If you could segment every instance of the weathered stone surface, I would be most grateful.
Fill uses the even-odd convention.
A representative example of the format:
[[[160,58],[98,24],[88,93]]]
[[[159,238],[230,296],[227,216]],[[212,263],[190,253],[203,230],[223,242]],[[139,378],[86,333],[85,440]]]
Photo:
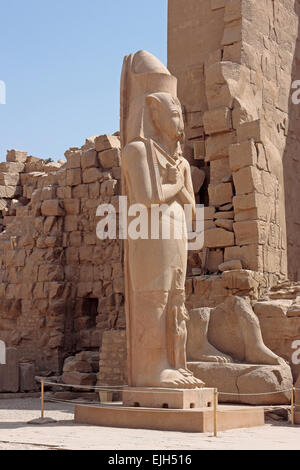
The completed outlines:
[[[210,182],[212,185],[216,185],[221,183],[225,183],[231,180],[232,178],[232,174],[231,170],[229,166],[229,159],[227,158],[224,158],[220,159],[211,161],[210,166]]]
[[[44,201],[43,202],[41,206],[41,211],[42,215],[47,216],[62,216],[66,213],[65,212],[61,201],[57,199],[52,199]]]
[[[116,148],[120,149],[120,139],[118,136],[108,135],[103,135],[101,136],[97,136],[95,139],[95,143],[96,151],[99,152]]]
[[[62,376],[62,382],[66,384],[73,385],[88,385],[92,386],[96,384],[96,374],[92,373],[82,373],[75,371],[71,371],[73,372],[64,372]]]
[[[205,246],[209,248],[219,248],[228,246],[232,246],[234,243],[234,235],[233,233],[228,231],[221,228],[214,228],[205,231],[204,236],[205,242]]]
[[[233,270],[241,270],[243,266],[240,260],[230,260],[232,261],[227,261],[219,265],[218,267],[221,272]]]
[[[233,220],[229,220],[228,218],[224,219],[218,218],[215,222],[215,224],[217,227],[224,228],[224,229],[229,231],[233,231]]]
[[[217,388],[219,392],[219,399],[220,403],[241,403],[253,405],[282,405],[290,403],[290,392],[277,393],[292,388],[292,378],[289,366],[285,365],[270,366],[266,365],[261,366],[257,365],[235,364],[224,364],[201,362],[188,362],[188,366],[195,376],[200,377],[206,384],[209,387]],[[222,395],[223,391],[227,395]],[[242,394],[249,394],[248,396]]]
[[[78,166],[78,168],[68,169],[67,171],[66,180],[66,184],[69,186],[76,186],[81,184],[82,182],[82,177],[81,170]]]
[[[274,351],[290,363],[295,380],[300,372],[300,365],[294,360],[292,360],[293,356],[297,354],[297,350],[293,348],[294,342],[300,338],[297,335],[299,321],[299,317],[288,317],[288,311],[292,306],[293,302],[292,298],[288,299],[289,295],[287,291],[283,290],[281,294],[281,298],[265,301],[255,303],[253,307],[255,312],[259,319],[265,343]],[[276,295],[280,297],[278,290]]]
[[[92,366],[86,361],[80,361],[76,359],[69,361],[66,363],[64,365],[63,371],[66,372],[73,372],[73,371],[82,373],[86,373],[93,372]]]
[[[34,391],[38,389],[38,385],[36,381],[35,380],[35,367],[34,363],[29,363],[31,362],[24,363],[20,362],[19,366],[20,376],[20,391],[23,392],[30,392]]]
[[[96,150],[92,149],[91,149],[83,152],[81,156],[81,167],[84,169],[92,167],[98,167],[98,161],[97,154]]]
[[[223,132],[229,131],[232,129],[231,110],[226,107],[220,107],[222,108],[217,108],[213,110],[205,112],[203,118],[205,132],[210,135]]]
[[[83,171],[82,180],[83,178],[83,183],[87,184],[96,182],[101,180],[102,178],[102,174],[99,168],[87,168],[87,169]]]
[[[260,170],[253,166],[249,166],[241,169],[233,173],[233,178],[235,190],[237,195],[241,195],[256,192],[261,193],[263,192],[262,177]]]
[[[6,158],[7,162],[16,162],[23,163],[26,161],[27,157],[27,152],[15,150],[8,150]]]
[[[207,220],[213,220],[215,216],[216,211],[215,207],[211,206],[209,207],[205,207],[204,210],[204,219]]]
[[[229,159],[230,167],[232,171],[236,171],[244,167],[251,166],[255,166],[257,163],[257,151],[254,142],[251,140],[240,143],[231,145],[229,148]]]
[[[1,172],[0,175],[0,185],[9,186],[17,186],[19,183],[19,178],[20,180],[19,173],[14,173],[8,172],[10,173],[5,172]]]
[[[0,365],[0,392],[10,392],[14,393],[19,391],[19,382],[20,384],[19,372],[18,353],[16,348],[12,348],[8,347],[10,348],[6,348],[6,365]]]
[[[9,173],[19,173],[23,171],[25,167],[25,164],[21,162],[1,162],[0,165],[0,172]]]
[[[249,245],[257,243],[257,244],[261,244],[265,243],[266,239],[266,223],[259,221],[252,220],[254,221],[246,221],[234,223],[233,226],[236,238],[237,245]]]
[[[108,169],[120,166],[121,160],[121,156],[119,148],[113,148],[109,150],[108,150],[98,153],[98,158],[100,163],[103,168]]]
[[[251,245],[247,245],[242,247],[238,246],[229,247],[225,249],[224,257],[225,261],[228,261],[236,259],[240,259],[242,263],[243,268],[255,271],[263,271],[263,247],[255,244]]]
[[[244,123],[238,127],[237,132],[238,143],[239,142],[241,142],[252,139],[256,142],[264,142],[265,138],[265,131],[266,133],[265,127],[262,121],[260,120],[255,120],[257,121],[248,122]]]
[[[206,176],[204,171],[194,166],[191,166],[191,173],[194,191],[195,194],[197,194],[200,190],[204,182]]]
[[[229,155],[229,147],[232,143],[236,143],[236,132],[230,132],[223,134],[210,136],[205,142],[206,144],[206,152],[205,161],[211,161],[230,156]]]
[[[240,291],[253,289],[258,287],[258,282],[253,272],[246,270],[237,270],[233,271],[225,271],[222,275],[222,279],[226,288],[240,290]]]
[[[232,201],[233,195],[232,184],[230,183],[222,183],[214,186],[210,184],[208,190],[209,194],[210,204],[214,206],[220,206],[224,204],[228,203]]]

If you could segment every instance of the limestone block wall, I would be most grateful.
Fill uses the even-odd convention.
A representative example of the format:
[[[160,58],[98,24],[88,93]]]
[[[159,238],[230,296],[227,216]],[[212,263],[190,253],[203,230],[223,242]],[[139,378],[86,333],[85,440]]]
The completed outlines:
[[[289,279],[300,280],[299,264],[300,254],[300,207],[298,203],[298,199],[300,180],[299,176],[300,166],[300,104],[296,104],[299,100],[299,93],[296,91],[299,90],[299,82],[296,89],[292,87],[290,94],[288,106],[288,116],[287,121],[288,127],[288,131],[286,139],[286,144],[283,155],[283,162],[285,189],[287,235],[288,267]],[[300,80],[300,40],[299,21],[298,24],[298,33],[294,55],[291,75],[292,77],[292,84]],[[300,1],[296,0],[294,7],[296,14],[300,19]],[[295,104],[291,98],[294,92],[296,92],[297,100]],[[282,30],[286,32],[286,27]]]
[[[103,331],[108,327],[125,328],[123,289],[124,284],[120,241],[114,240],[99,240],[96,235],[96,209],[100,203],[116,203],[117,195],[120,191],[120,145],[118,136],[100,136],[86,140],[84,147],[71,149],[66,152],[66,162],[48,164],[37,158],[29,157],[23,152],[9,151],[7,157],[8,162],[2,164],[1,170],[3,202],[0,239],[0,338],[9,346],[16,346],[20,359],[35,361],[38,372],[50,370],[56,373],[61,369],[65,356],[84,350],[99,350]]]
[[[168,66],[179,81],[179,96],[185,108],[187,134],[185,153],[192,164],[205,170],[207,177],[198,200],[207,206],[205,213],[205,255],[199,254],[198,263],[205,271],[216,272],[223,261],[240,260],[244,268],[285,277],[287,273],[287,253],[283,157],[287,144],[288,130],[288,109],[295,47],[298,30],[298,18],[294,8],[294,1],[264,0],[204,0],[200,2],[193,0],[169,0]],[[194,253],[193,259],[195,268],[198,262]],[[290,251],[289,262],[294,262]],[[289,220],[288,225],[296,223]]]

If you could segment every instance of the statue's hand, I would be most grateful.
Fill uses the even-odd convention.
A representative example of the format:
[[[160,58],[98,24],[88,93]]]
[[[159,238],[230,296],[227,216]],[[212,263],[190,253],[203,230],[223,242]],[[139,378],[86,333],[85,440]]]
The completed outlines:
[[[182,173],[179,169],[168,164],[168,182],[170,183],[177,184],[179,191],[184,185],[184,177]]]

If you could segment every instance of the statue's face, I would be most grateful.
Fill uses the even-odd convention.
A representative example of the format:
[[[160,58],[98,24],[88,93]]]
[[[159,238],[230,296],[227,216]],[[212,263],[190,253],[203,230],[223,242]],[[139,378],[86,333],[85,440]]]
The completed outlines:
[[[152,110],[152,114],[154,123],[156,127],[160,132],[165,133],[169,136],[170,139],[182,142],[184,139],[184,124],[182,110],[181,105],[178,99],[167,93],[158,93],[158,100],[155,100],[155,110]]]

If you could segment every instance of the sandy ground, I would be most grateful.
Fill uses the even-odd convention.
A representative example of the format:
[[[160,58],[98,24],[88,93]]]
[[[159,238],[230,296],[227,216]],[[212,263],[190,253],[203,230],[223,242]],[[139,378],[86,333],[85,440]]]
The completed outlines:
[[[39,417],[40,403],[39,399],[24,399],[0,400],[0,450],[57,450],[61,449],[78,450],[170,450],[256,450],[260,449],[273,450],[300,450],[300,427],[294,427],[285,423],[277,424],[268,424],[263,427],[222,432],[216,439],[209,434],[199,434],[175,432],[166,432],[147,430],[139,430],[96,427],[73,424],[73,406],[68,404],[46,403],[46,409],[45,416],[59,421],[55,424],[39,426],[26,424],[30,420]]]

